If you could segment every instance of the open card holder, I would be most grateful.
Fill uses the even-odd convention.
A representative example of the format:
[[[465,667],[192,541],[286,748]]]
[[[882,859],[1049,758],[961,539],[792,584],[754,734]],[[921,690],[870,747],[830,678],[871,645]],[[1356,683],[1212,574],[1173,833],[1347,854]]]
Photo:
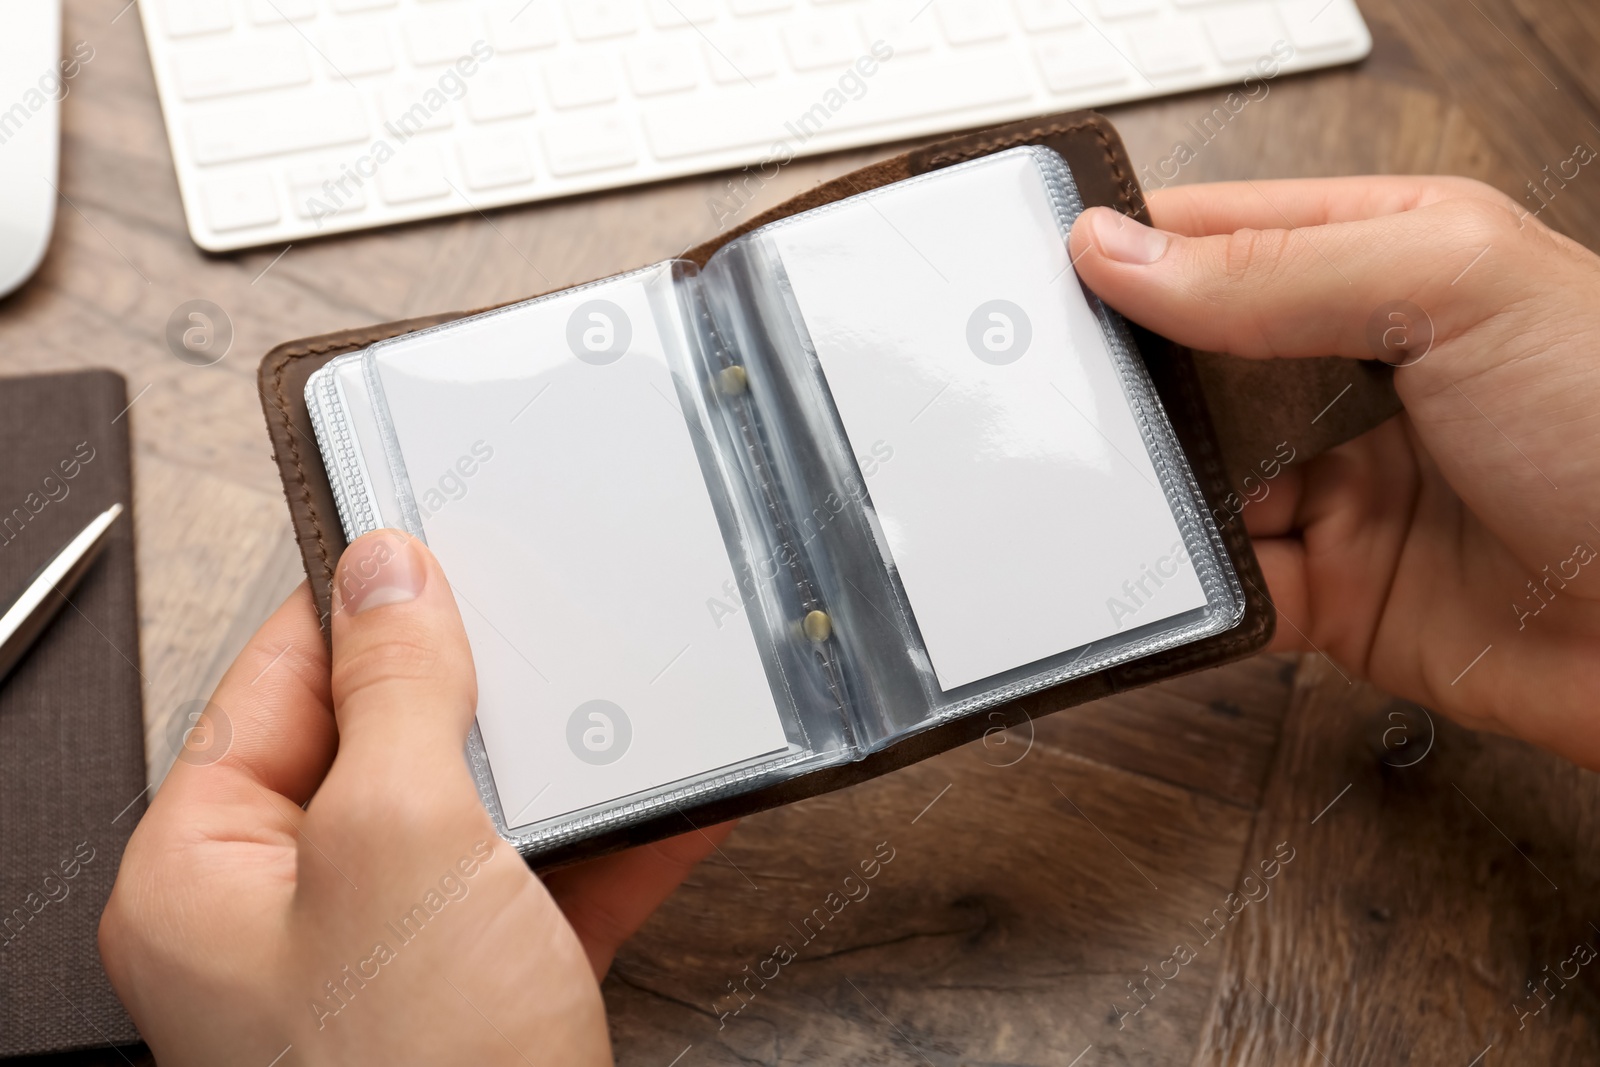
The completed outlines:
[[[1105,515],[1088,496],[1016,493],[1004,479],[955,479],[975,455],[1017,458],[1022,423],[954,421],[956,445],[929,453],[910,431],[952,425],[939,420],[971,412],[970,400],[983,392],[955,370],[977,371],[971,361],[942,364],[932,378],[897,378],[892,388],[852,379],[848,367],[851,342],[875,349],[896,338],[875,331],[896,323],[944,323],[964,338],[978,308],[961,306],[948,293],[983,279],[983,299],[1028,303],[991,286],[975,265],[994,257],[981,247],[978,255],[952,254],[943,235],[921,236],[912,226],[918,211],[903,215],[886,199],[814,217],[840,219],[880,238],[898,229],[912,242],[876,246],[895,250],[906,270],[876,269],[850,273],[866,260],[863,248],[838,253],[839,271],[805,269],[819,262],[808,254],[789,260],[790,249],[826,233],[826,228],[776,227],[711,264],[717,253],[764,227],[886,187],[922,178],[1018,148],[1048,148],[1065,161],[1081,202],[1147,218],[1131,160],[1110,121],[1093,112],[1070,112],[964,133],[917,147],[820,184],[683,254],[681,262],[634,273],[622,299],[583,286],[586,296],[609,300],[627,311],[632,335],[615,366],[584,364],[583,370],[636,372],[634,383],[658,393],[650,416],[624,434],[549,434],[540,448],[588,462],[594,486],[610,485],[626,500],[624,475],[637,469],[660,470],[703,502],[696,514],[600,507],[606,496],[586,497],[587,507],[572,508],[531,478],[540,468],[526,464],[498,435],[507,425],[519,429],[561,393],[530,391],[527,368],[500,379],[467,359],[493,387],[471,386],[472,402],[457,410],[467,387],[443,374],[400,374],[403,357],[413,357],[412,369],[425,365],[424,347],[452,336],[476,339],[441,359],[448,364],[471,354],[495,330],[479,324],[468,334],[429,333],[430,328],[454,322],[498,323],[506,320],[479,311],[436,314],[287,341],[274,347],[260,362],[259,387],[269,435],[314,603],[328,634],[336,565],[348,542],[340,511],[356,533],[378,519],[400,527],[414,521],[445,560],[473,638],[475,655],[493,647],[514,661],[526,656],[525,672],[535,688],[545,686],[531,668],[551,674],[552,654],[536,654],[527,634],[514,629],[568,617],[588,626],[602,610],[637,611],[641,600],[619,597],[617,584],[635,574],[627,556],[612,556],[608,565],[583,572],[571,562],[611,538],[663,536],[680,528],[664,523],[669,516],[713,535],[693,539],[702,550],[651,572],[666,590],[681,573],[713,638],[742,633],[743,651],[727,657],[743,667],[714,673],[694,657],[726,651],[715,639],[698,646],[685,634],[674,643],[671,625],[640,645],[638,659],[652,661],[645,680],[650,690],[685,681],[704,717],[673,736],[707,760],[699,775],[669,779],[682,771],[665,758],[637,796],[622,782],[632,756],[626,754],[609,767],[574,758],[567,767],[595,766],[619,785],[609,802],[550,815],[541,798],[519,818],[519,808],[538,797],[541,781],[517,799],[497,776],[517,764],[496,763],[487,704],[474,737],[471,757],[491,810],[512,833],[530,862],[546,869],[850,786],[1054,711],[1248,656],[1268,645],[1276,616],[1240,516],[1248,502],[1261,500],[1285,464],[1302,461],[1373,428],[1400,410],[1391,369],[1374,361],[1324,360],[1252,361],[1191,352],[1135,327],[1125,332],[1084,296],[1105,345],[1104,364],[1131,381],[1119,401],[1139,428],[1132,438],[1126,422],[1109,436],[1126,455],[1101,454],[1106,463],[1137,461],[1158,492],[1140,501],[1167,500],[1165,512],[1152,507],[1158,532],[1175,525],[1181,535],[1118,576],[1122,610],[1099,605],[1129,643],[1114,656],[1103,641],[1071,650],[1071,635],[1049,630],[1060,642],[1030,649],[1037,659],[965,682],[966,674],[1006,663],[984,634],[1003,642],[1016,636],[1008,618],[939,610],[998,589],[1027,586],[993,580],[1008,560],[1072,558]],[[908,532],[933,530],[894,488],[899,477],[915,488],[919,457],[939,466],[951,452],[959,463],[945,468],[949,500],[910,494],[939,513],[977,520],[990,516],[989,539],[954,566],[942,566],[940,550],[953,543],[936,536],[924,546],[905,541]],[[541,520],[562,523],[575,547],[567,556],[533,544],[530,524],[500,526],[501,543],[486,535],[464,565],[451,547],[453,529],[466,529],[462,505],[502,493],[509,483]],[[1175,566],[1171,545],[1179,542],[1207,604],[1202,615],[1172,616],[1156,604],[1156,580]],[[570,583],[564,594],[588,614],[562,615],[558,602],[515,602],[513,614],[490,616],[505,588],[532,575]],[[575,751],[564,728],[550,746],[555,755],[616,746],[620,720],[601,705],[579,715]],[[1052,164],[1047,156],[1038,173],[1011,172],[1028,187],[1039,231],[1056,241],[1075,208],[1063,182],[1047,207],[1036,193]],[[1029,345],[1007,370],[1028,373],[1039,356],[1061,357],[1063,318],[1036,322],[1029,308]],[[849,308],[825,287],[830,277],[886,299],[857,321],[866,332],[857,336],[827,309]],[[683,462],[684,451],[623,450],[618,441],[667,427],[690,440],[694,463]],[[1102,409],[1085,407],[1086,396],[1058,378],[1057,405],[1043,421],[1102,419]],[[383,351],[396,355],[396,365],[375,371],[386,422],[380,423],[364,357]],[[605,321],[579,317],[580,344],[587,330],[601,357],[617,343]],[[1001,347],[1008,329],[1001,307],[976,316],[980,346],[986,333]],[[498,576],[476,594],[467,572],[479,560],[498,560]],[[417,392],[436,387],[438,402],[420,425],[409,412]],[[716,714],[737,707],[756,709],[729,738],[710,736],[731,720]],[[1060,505],[1052,523],[1029,525],[1025,503]],[[779,516],[788,524],[794,560],[771,549]],[[720,590],[704,591],[699,568],[714,564],[728,575]],[[818,644],[798,640],[822,632],[820,618],[805,629],[811,601],[827,616],[827,638]],[[441,447],[419,451],[409,434],[430,423]],[[634,706],[628,709],[628,751],[646,742]],[[1094,599],[1060,597],[1046,614],[1095,607]],[[507,308],[560,308],[575,292]],[[908,431],[887,433],[870,428],[875,413]],[[554,353],[574,356],[561,318]],[[416,513],[407,521],[399,504],[402,484]],[[1204,517],[1189,511],[1196,484],[1205,504]],[[897,301],[912,301],[916,315],[888,314]],[[486,645],[480,615],[502,630]],[[946,338],[939,351],[978,355]],[[1236,623],[1228,625],[1228,598],[1242,606]],[[1133,631],[1159,623],[1162,632],[1127,638]],[[396,449],[405,480],[396,480],[390,449]],[[796,570],[809,580],[813,602],[795,581]],[[758,461],[769,482],[743,473]],[[950,587],[964,575],[989,583]],[[597,417],[603,426],[617,423],[606,408]],[[949,501],[964,496],[972,506],[960,511]],[[703,691],[692,689],[696,679],[714,679]],[[1010,647],[1019,660],[1031,651],[1018,644]],[[580,704],[596,699],[623,702],[603,695],[584,695]],[[999,193],[1015,201],[1022,184]],[[464,432],[462,410],[472,418],[471,433]],[[962,219],[947,209],[942,216],[953,225]],[[751,648],[760,662],[759,672],[748,662]],[[536,355],[531,339],[518,351]],[[1136,487],[1142,481],[1124,478],[1122,488]],[[1213,553],[1191,554],[1209,542]],[[551,352],[547,322],[543,353]],[[1071,321],[1085,322],[1081,307]]]
[[[749,229],[703,261],[675,260],[378,342],[329,361],[307,380],[304,397],[347,538],[385,526],[408,530],[436,552],[454,589],[478,668],[479,712],[467,753],[485,803],[502,834],[530,856],[561,858],[699,823],[687,813],[729,814],[854,779],[851,768],[907,763],[922,736],[964,737],[995,708],[1208,642],[1242,627],[1249,602],[1236,563],[1128,327],[1077,282],[1065,237],[1083,205],[1070,168],[1052,148],[1025,144],[900,180]],[[1256,624],[1241,650],[1263,643],[1269,627]]]

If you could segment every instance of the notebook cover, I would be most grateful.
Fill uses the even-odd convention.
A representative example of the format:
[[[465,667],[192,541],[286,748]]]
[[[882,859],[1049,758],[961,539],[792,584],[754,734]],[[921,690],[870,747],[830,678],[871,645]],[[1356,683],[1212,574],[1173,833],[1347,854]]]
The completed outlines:
[[[43,565],[102,510],[118,502],[128,511],[111,526],[103,552],[31,650],[0,685],[0,1057],[132,1044],[139,1036],[108,982],[97,949],[97,927],[128,838],[145,808],[146,779],[136,602],[130,458],[125,381],[113,371],[93,371],[0,379],[0,595],[7,605]]]
[[[1216,510],[1234,489],[1234,473],[1274,454],[1274,443],[1291,434],[1301,459],[1363,432],[1400,410],[1388,369],[1348,360],[1286,361],[1272,365],[1209,361],[1201,367],[1188,350],[1136,328],[1134,336],[1209,506]],[[988,730],[1180,674],[1229,662],[1262,650],[1270,639],[1276,617],[1248,537],[1237,521],[1222,524],[1224,543],[1247,596],[1242,624],[1229,632],[1063,683],[1005,705],[919,733],[855,762],[806,773],[752,793],[716,798],[543,852],[534,859],[541,868],[561,865],[856,784],[980,737]],[[1148,218],[1132,164],[1110,121],[1093,112],[1076,112],[1020,122],[946,139],[826,182],[684,254],[702,265],[723,244],[764,224],[887,184],[1021,145],[1041,145],[1057,151],[1069,164],[1085,206],[1109,206],[1131,216]],[[302,394],[308,377],[332,358],[387,338],[486,310],[478,309],[343,331],[279,345],[263,359],[259,373],[260,392],[298,543],[318,607],[327,619],[334,567],[346,543]],[[1308,439],[1304,428],[1314,424],[1311,399],[1337,393],[1348,380],[1350,387],[1336,413]],[[1225,408],[1233,417],[1220,434],[1211,419],[1210,391],[1235,400]]]

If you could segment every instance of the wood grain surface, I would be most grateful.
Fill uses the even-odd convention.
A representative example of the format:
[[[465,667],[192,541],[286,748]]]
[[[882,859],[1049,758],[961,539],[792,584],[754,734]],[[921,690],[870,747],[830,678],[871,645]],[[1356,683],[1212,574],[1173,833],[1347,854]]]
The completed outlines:
[[[1391,1064],[1502,1065],[1600,1062],[1600,970],[1587,968],[1534,1017],[1525,985],[1597,935],[1592,851],[1600,794],[1595,778],[1512,742],[1471,734],[1369,690],[1314,657],[1266,657],[1063,713],[855,789],[749,819],[620,956],[605,986],[619,1063],[649,1067],[713,1064]],[[66,38],[95,48],[65,103],[59,225],[40,276],[0,305],[0,373],[110,365],[128,377],[134,439],[147,742],[152,781],[171,763],[178,710],[205,695],[253,628],[298,581],[298,566],[255,395],[254,364],[271,345],[291,337],[517,297],[665,258],[712,234],[720,176],[221,257],[204,254],[188,241],[138,18],[123,0],[66,0]],[[1589,0],[1360,0],[1377,44],[1361,66],[1280,80],[1194,155],[1175,182],[1344,174],[1450,172],[1480,178],[1519,198],[1580,143],[1600,145],[1600,15]],[[1222,90],[1111,109],[1137,163],[1157,163],[1223,98]],[[206,368],[175,359],[163,337],[170,314],[193,298],[224,308],[234,337],[227,357]],[[1540,216],[1591,247],[1600,247],[1600,175],[1582,174]],[[905,146],[795,161],[760,191],[749,212]],[[877,858],[868,894],[838,907],[844,875]],[[1259,896],[1231,917],[1229,894]],[[109,1050],[79,1062],[124,1063]],[[770,976],[780,944],[794,956]]]

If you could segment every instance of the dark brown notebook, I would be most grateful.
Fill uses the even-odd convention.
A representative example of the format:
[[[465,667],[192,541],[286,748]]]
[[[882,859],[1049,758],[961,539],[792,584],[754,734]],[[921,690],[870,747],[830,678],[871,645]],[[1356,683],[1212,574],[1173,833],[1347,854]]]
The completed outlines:
[[[110,529],[106,548],[35,645],[0,686],[0,1057],[136,1043],[138,1034],[108,982],[97,951],[96,929],[129,836],[146,804],[126,385],[120,374],[99,370],[0,380],[0,596],[7,605],[41,567],[94,517],[115,502],[129,510]]]

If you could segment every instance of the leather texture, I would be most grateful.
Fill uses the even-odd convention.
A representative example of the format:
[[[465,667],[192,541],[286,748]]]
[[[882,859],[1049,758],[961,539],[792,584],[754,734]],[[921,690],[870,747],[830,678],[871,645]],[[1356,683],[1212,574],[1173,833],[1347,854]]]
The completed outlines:
[[[1399,410],[1388,369],[1341,359],[1266,364],[1195,354],[1137,328],[1135,338],[1208,503],[1218,517],[1226,547],[1243,585],[1247,607],[1242,623],[1229,632],[1064,683],[1002,706],[915,734],[853,763],[804,774],[753,793],[716,799],[540,853],[531,861],[541,867],[557,866],[809,797],[866,780],[980,737],[990,730],[1176,675],[1228,662],[1260,651],[1271,638],[1276,617],[1249,541],[1228,500],[1249,489],[1242,479],[1280,455],[1285,439],[1300,460],[1373,427]],[[1111,206],[1131,216],[1147,218],[1148,212],[1121,140],[1107,119],[1093,112],[1076,112],[1001,126],[936,142],[819,185],[684,254],[701,265],[723,244],[763,224],[893,182],[1021,145],[1043,145],[1060,153],[1069,165],[1086,206]],[[260,367],[261,396],[293,523],[320,612],[328,619],[334,567],[346,543],[303,397],[306,379],[329,360],[386,338],[477,312],[462,312],[345,331],[280,345],[265,356]]]
[[[97,950],[97,930],[126,842],[145,809],[146,785],[126,385],[121,376],[109,370],[0,379],[0,609],[87,523],[114,502],[128,509],[109,529],[107,545],[50,624],[0,687],[0,1057],[130,1044],[139,1036],[108,982]]]

